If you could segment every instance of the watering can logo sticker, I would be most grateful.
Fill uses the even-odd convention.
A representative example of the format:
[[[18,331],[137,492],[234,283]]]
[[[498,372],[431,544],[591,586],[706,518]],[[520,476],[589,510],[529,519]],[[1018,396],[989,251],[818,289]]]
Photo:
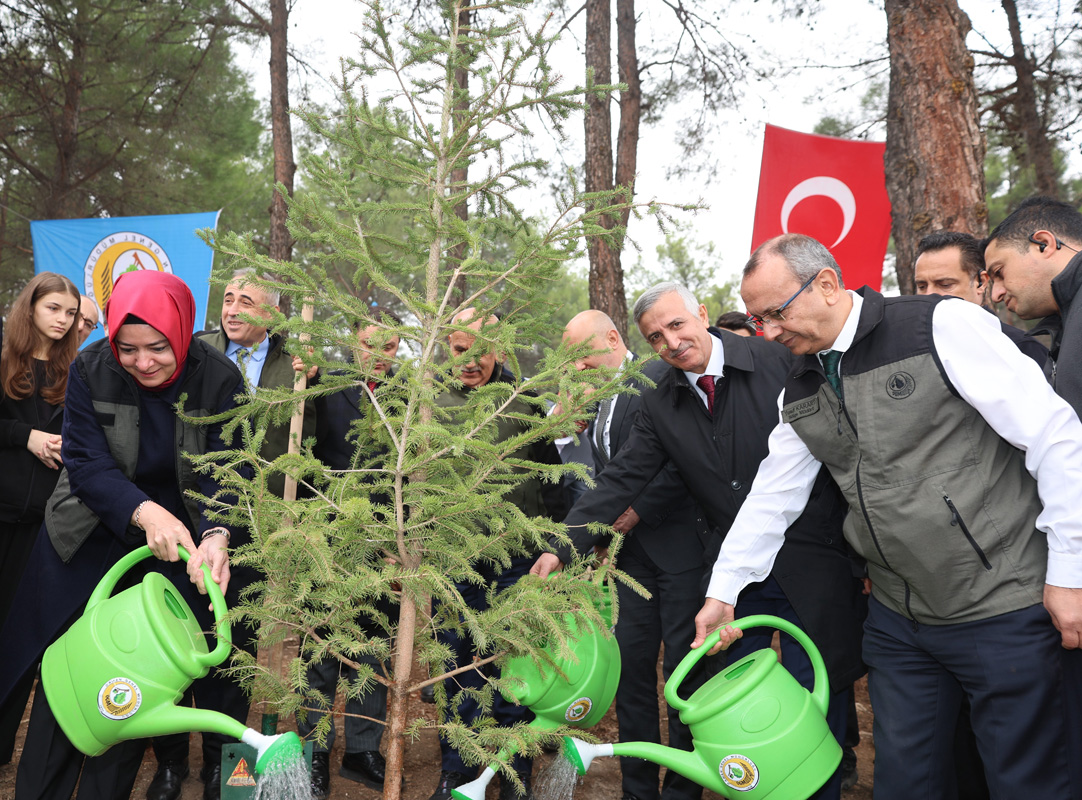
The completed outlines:
[[[128,678],[120,677],[107,681],[98,692],[98,707],[101,714],[108,719],[117,720],[127,719],[136,713],[141,704],[141,692],[137,684]]]
[[[590,713],[592,706],[592,700],[588,697],[581,697],[573,702],[568,708],[565,713],[565,718],[567,722],[574,723],[583,719]]]
[[[755,788],[759,780],[759,772],[753,761],[744,755],[734,754],[724,758],[719,765],[719,773],[722,780],[729,787],[737,791],[749,791]]]

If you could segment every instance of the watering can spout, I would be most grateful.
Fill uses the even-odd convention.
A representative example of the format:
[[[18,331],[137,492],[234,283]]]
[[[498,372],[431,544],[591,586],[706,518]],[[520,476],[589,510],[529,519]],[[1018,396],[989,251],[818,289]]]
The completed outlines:
[[[627,742],[616,744],[591,744],[572,737],[564,737],[563,754],[575,767],[580,775],[585,775],[594,758],[609,756],[626,756],[642,758],[677,772],[703,786],[710,786],[716,782],[716,776],[710,773],[703,762],[695,753],[676,749],[649,742]]]
[[[261,774],[287,769],[302,760],[302,752],[303,746],[298,735],[292,731],[276,735],[264,735],[250,728],[245,728],[243,734],[237,738],[257,750],[256,771]]]

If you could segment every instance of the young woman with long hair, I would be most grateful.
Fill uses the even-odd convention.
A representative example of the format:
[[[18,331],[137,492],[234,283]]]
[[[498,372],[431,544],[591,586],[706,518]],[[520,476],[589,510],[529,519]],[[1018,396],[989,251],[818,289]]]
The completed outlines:
[[[61,427],[69,367],[76,355],[80,293],[70,279],[48,271],[34,277],[19,294],[8,316],[0,361],[0,472],[5,478],[0,484],[0,622],[6,617],[10,603],[44,514],[45,503],[58,481],[60,463]]]
[[[60,472],[61,429],[68,371],[78,348],[79,291],[70,279],[49,271],[36,275],[19,294],[8,314],[0,359],[0,491],[0,625],[7,616],[43,518],[46,502],[56,485]],[[0,763],[10,762],[17,732],[33,677],[18,687],[15,701],[6,705],[0,715]]]

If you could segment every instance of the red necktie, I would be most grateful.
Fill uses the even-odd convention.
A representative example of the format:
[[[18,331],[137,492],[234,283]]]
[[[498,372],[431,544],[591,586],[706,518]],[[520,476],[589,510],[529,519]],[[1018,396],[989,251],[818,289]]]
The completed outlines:
[[[714,376],[704,374],[697,379],[697,385],[706,395],[708,412],[712,415],[715,393],[715,380]]]
[[[368,389],[369,387],[370,392],[374,392],[377,386],[377,382],[375,381],[368,381],[367,383]]]

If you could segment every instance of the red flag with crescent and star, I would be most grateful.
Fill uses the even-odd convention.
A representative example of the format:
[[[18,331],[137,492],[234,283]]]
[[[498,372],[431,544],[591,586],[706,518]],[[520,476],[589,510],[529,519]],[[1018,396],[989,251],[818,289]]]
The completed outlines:
[[[884,155],[886,143],[857,141],[797,132],[766,124],[761,169],[752,238],[752,251],[769,238],[785,233],[802,233],[817,239],[829,249],[839,264],[847,288],[856,289],[866,285],[876,290],[881,288],[883,263],[891,228],[891,208],[885,185]]]

